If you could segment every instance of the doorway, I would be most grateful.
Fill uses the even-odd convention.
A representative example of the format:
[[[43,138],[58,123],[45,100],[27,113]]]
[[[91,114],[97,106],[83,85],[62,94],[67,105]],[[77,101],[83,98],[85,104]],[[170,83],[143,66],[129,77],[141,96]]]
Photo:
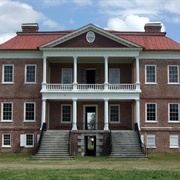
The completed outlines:
[[[97,127],[96,120],[96,106],[85,106],[85,130],[96,130],[96,125]]]
[[[89,84],[95,84],[96,72],[96,70],[86,70],[86,83]]]
[[[85,155],[88,156],[96,156],[96,136],[85,136],[85,147],[86,151]]]

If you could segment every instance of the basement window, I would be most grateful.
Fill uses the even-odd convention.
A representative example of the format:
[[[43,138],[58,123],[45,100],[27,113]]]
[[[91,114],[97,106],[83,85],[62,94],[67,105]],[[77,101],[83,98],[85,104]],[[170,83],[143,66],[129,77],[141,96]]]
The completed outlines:
[[[20,146],[23,147],[33,147],[34,145],[34,134],[21,134],[20,137]]]
[[[2,147],[11,147],[11,135],[9,134],[2,134]]]
[[[147,148],[156,148],[156,135],[154,134],[148,134],[147,137]]]
[[[179,135],[175,134],[171,134],[170,137],[170,148],[179,148]]]

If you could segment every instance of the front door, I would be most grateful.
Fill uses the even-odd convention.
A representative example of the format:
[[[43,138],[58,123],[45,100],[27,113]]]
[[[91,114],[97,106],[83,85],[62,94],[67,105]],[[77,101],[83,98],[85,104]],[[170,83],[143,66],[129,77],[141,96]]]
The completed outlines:
[[[97,127],[96,120],[96,106],[86,106],[85,109],[85,130],[96,130],[96,125]]]

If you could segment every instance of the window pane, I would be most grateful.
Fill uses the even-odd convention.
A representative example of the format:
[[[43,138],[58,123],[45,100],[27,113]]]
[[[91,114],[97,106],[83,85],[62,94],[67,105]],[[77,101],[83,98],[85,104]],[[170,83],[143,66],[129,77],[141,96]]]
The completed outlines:
[[[109,74],[110,72],[109,77],[109,82],[112,84],[119,84],[120,82],[120,70],[118,69],[110,69]]]
[[[35,104],[33,103],[26,103],[25,108],[25,120],[35,120]]]
[[[170,104],[170,113],[169,111],[170,115],[170,121],[179,121],[179,111],[178,104]]]
[[[72,69],[63,69],[63,76],[62,74],[63,78],[62,81],[63,79],[63,84],[71,84],[72,82]]]
[[[33,65],[30,66],[26,66],[26,82],[35,82],[35,70],[36,72],[35,68],[36,69],[34,65],[32,66]]]
[[[26,137],[26,145],[29,146],[33,146],[33,134],[27,134]]]
[[[4,82],[13,82],[13,66],[11,65],[6,66],[8,65],[4,66]]]
[[[146,66],[146,82],[155,82],[155,66]]]
[[[147,114],[147,121],[156,121],[156,104],[146,104],[146,106],[147,110],[146,108],[147,112],[146,111]]]
[[[3,103],[3,120],[12,120],[12,104],[10,103]]]
[[[174,83],[178,83],[178,66],[169,66],[169,82]]]
[[[119,106],[110,106],[110,121],[113,122],[118,122],[119,120]]]
[[[4,143],[3,141],[4,144],[2,145],[6,146],[10,146],[11,145],[11,141],[10,134],[4,134],[3,137]]]
[[[62,121],[65,122],[70,122],[71,120],[71,106],[62,106]]]

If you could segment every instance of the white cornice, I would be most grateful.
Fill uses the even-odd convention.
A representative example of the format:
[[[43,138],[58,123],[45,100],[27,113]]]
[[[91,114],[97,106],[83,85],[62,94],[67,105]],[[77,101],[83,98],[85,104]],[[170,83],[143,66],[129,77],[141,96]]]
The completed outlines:
[[[4,51],[0,51],[0,58],[7,58],[12,59],[19,58],[30,59],[34,58],[32,59],[42,59],[42,57],[43,53],[40,51],[28,51],[24,50],[18,51],[19,50],[6,51],[2,50]]]
[[[67,41],[76,37],[86,32],[91,31],[92,31],[108,38],[119,43],[124,45],[128,47],[132,47],[132,46],[136,48],[138,48],[142,47],[134,43],[119,37],[111,33],[106,31],[103,29],[92,24],[89,24],[85,26],[81,28],[80,28],[75,31],[55,40],[48,43],[40,47],[40,49],[42,49],[48,47],[53,47],[57,45]]]
[[[165,59],[163,60],[171,59],[169,60],[173,59],[180,60],[180,51],[143,51],[141,52],[140,53],[139,58],[142,59],[151,59],[160,60]]]
[[[43,50],[43,56],[50,57],[69,57],[73,56],[82,57],[106,57],[104,56],[111,57],[135,57],[139,56],[139,54],[142,49],[140,48],[65,48],[61,49],[57,48],[47,48]]]

